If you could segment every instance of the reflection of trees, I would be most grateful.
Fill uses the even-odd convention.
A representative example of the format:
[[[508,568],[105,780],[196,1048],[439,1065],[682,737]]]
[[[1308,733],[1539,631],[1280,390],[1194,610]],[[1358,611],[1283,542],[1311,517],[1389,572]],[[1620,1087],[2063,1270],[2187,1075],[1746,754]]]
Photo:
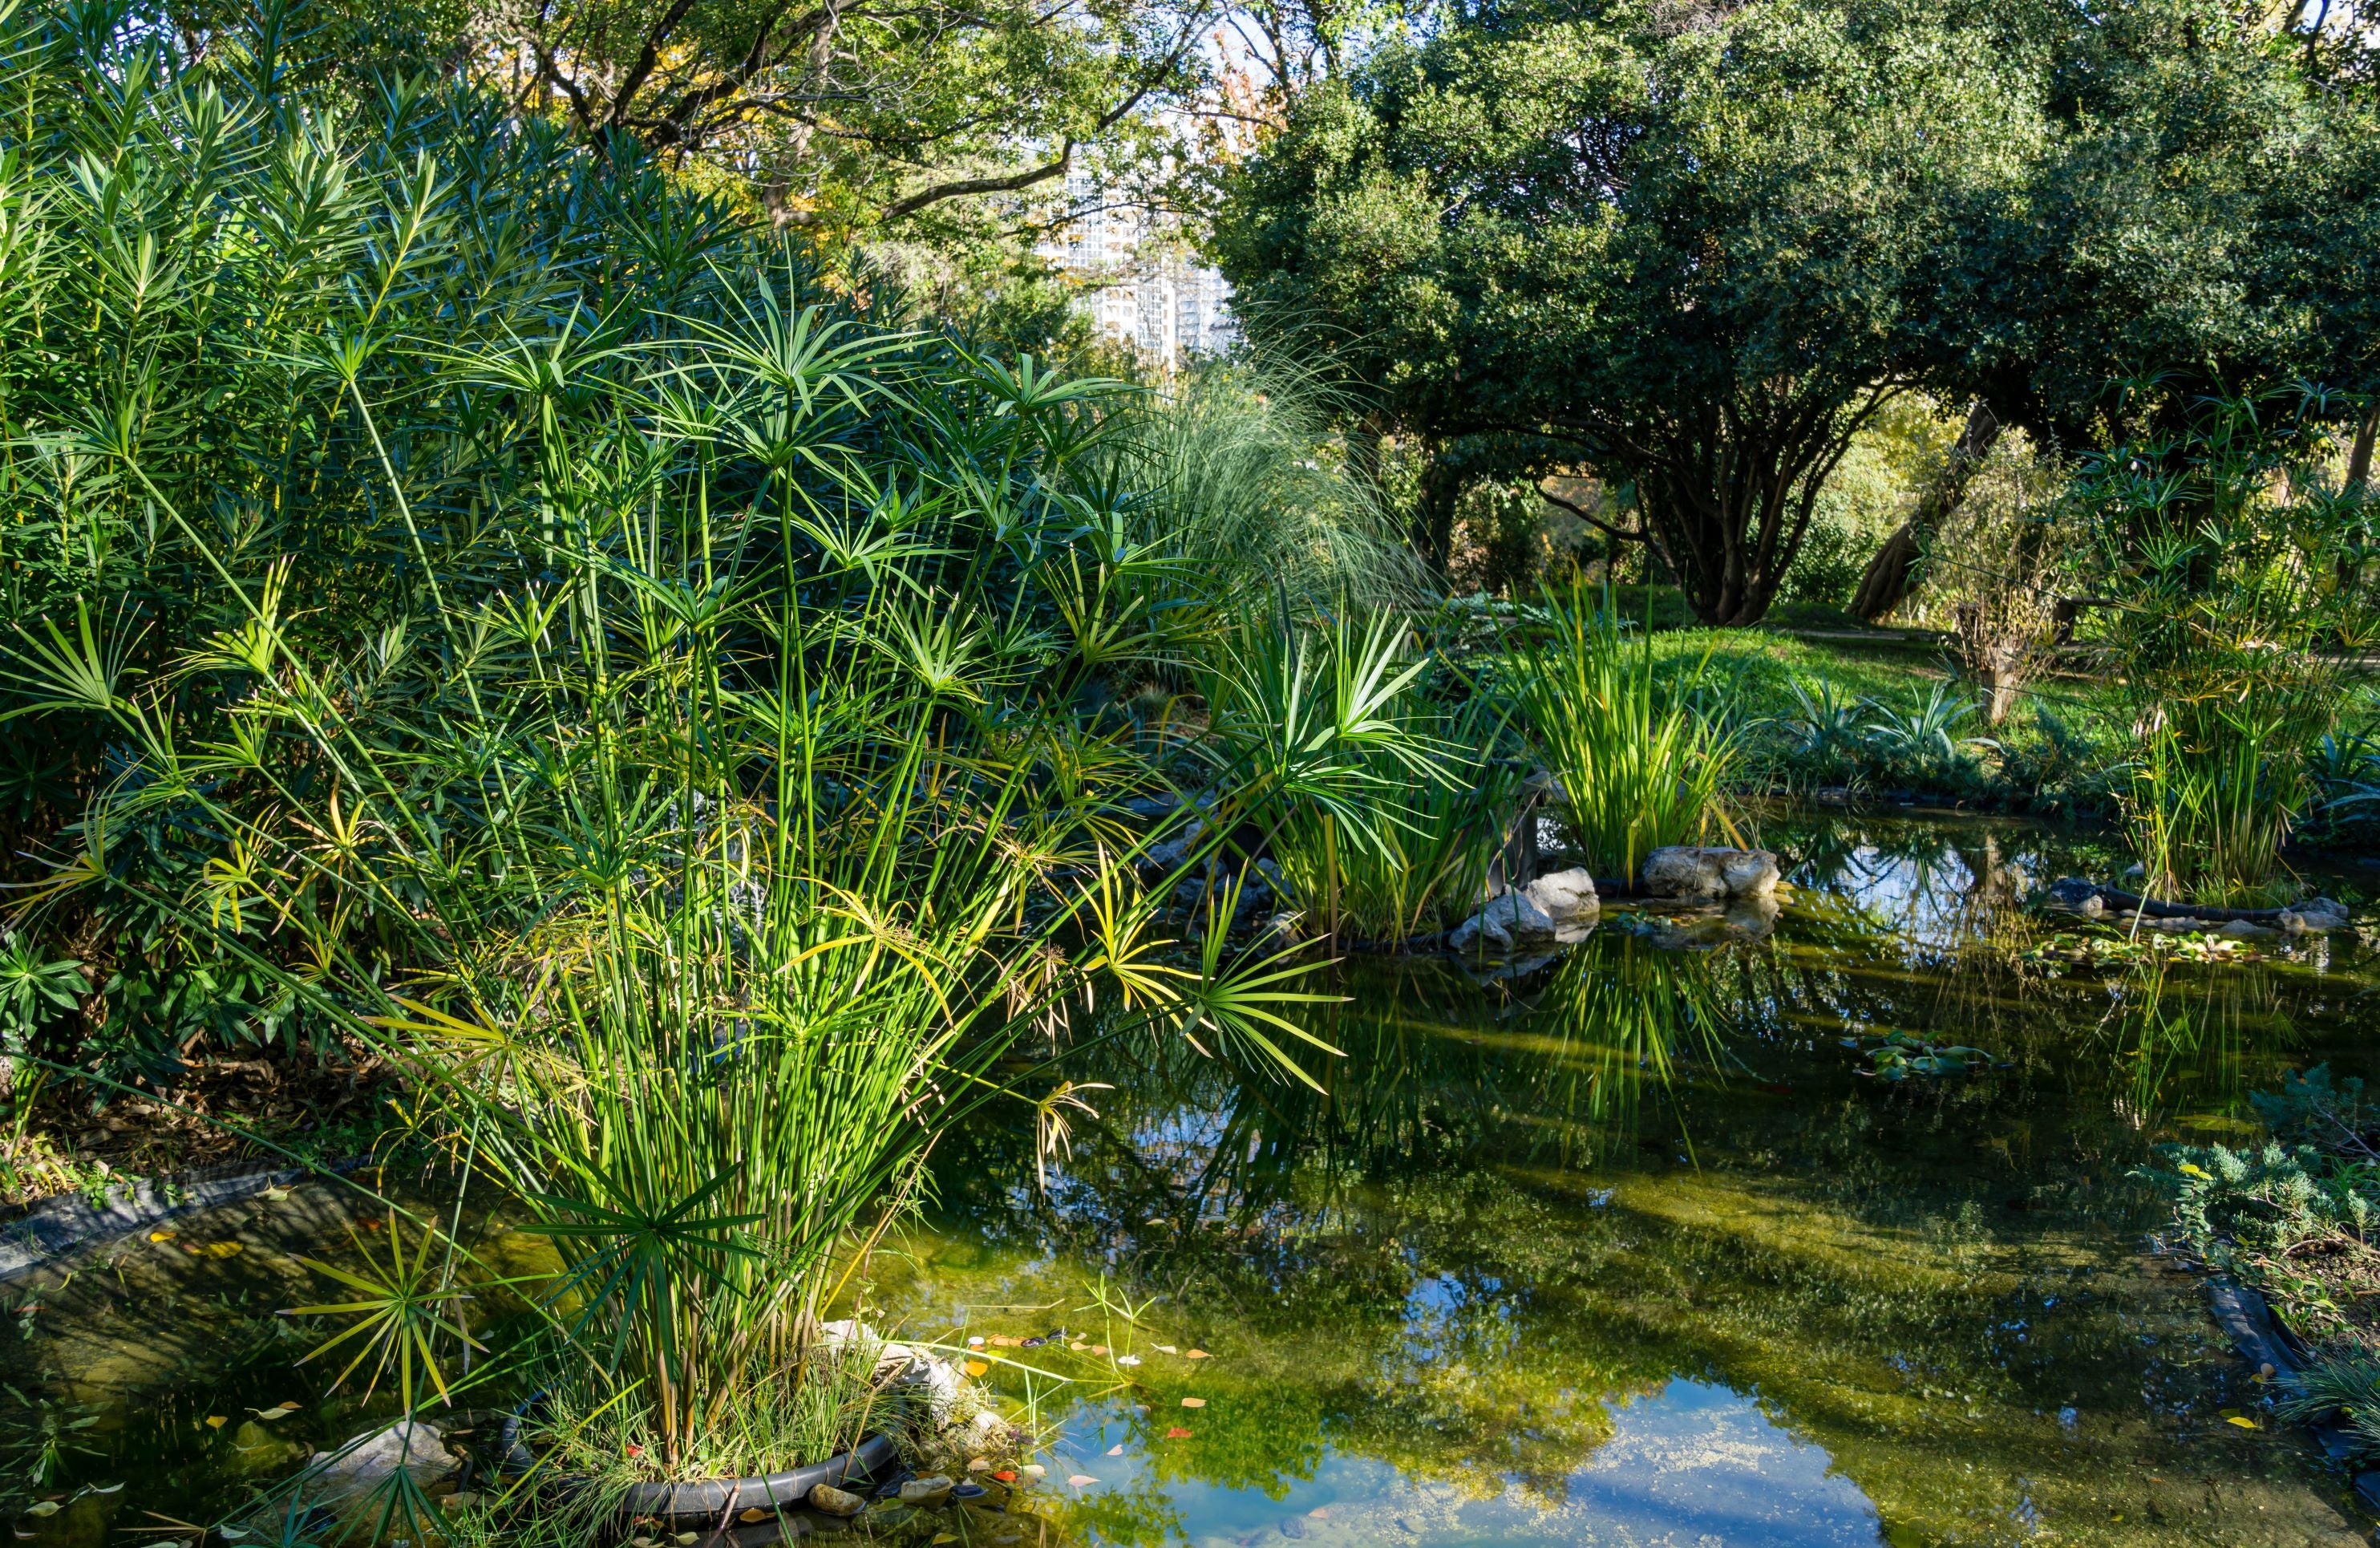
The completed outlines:
[[[2172,1116],[2230,1100],[2302,1056],[2299,1024],[2338,991],[2295,969],[2173,966],[2058,977],[2022,960],[2021,879],[2064,870],[2004,825],[1959,824],[1947,835],[1890,823],[1847,827],[1843,848],[1932,922],[1913,932],[1803,870],[1802,896],[1776,939],[1709,954],[1670,953],[1608,929],[1546,974],[1488,991],[1427,961],[1365,965],[1318,1030],[1349,1056],[1313,1066],[1327,1092],[1238,1072],[1168,1042],[1093,1050],[1069,1075],[1113,1083],[1047,1203],[1033,1203],[1026,1126],[979,1128],[941,1156],[941,1199],[1035,1262],[1103,1266],[1165,1301],[1166,1330],[1231,1352],[1199,1376],[1217,1399],[1162,1474],[1276,1490],[1314,1466],[1317,1436],[1419,1475],[1472,1483],[1513,1475],[1548,1500],[1611,1430],[1606,1405],[1686,1372],[1755,1394],[1777,1421],[1816,1441],[1915,1538],[1947,1537],[2022,1504],[2080,1512],[2111,1476],[2174,1464],[2138,1413],[2206,1379],[2192,1356],[2143,1344],[2138,1291],[2046,1311],[2128,1257],[2145,1203],[2124,1177]],[[1991,1047],[2012,1066],[1973,1079],[1885,1088],[1860,1079],[1840,1036],[1894,1027]],[[2126,1440],[2077,1441],[2053,1417],[2063,1408],[2125,1429]],[[1674,1164],[1680,1132],[1692,1135],[1694,1165]],[[2176,1292],[2174,1316],[2195,1325],[2195,1303]]]

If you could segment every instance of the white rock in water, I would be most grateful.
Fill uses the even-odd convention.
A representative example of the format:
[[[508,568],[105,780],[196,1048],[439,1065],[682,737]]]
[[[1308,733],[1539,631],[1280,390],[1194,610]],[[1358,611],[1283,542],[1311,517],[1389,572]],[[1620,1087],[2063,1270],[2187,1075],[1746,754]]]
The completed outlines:
[[[906,1481],[900,1486],[899,1498],[902,1503],[919,1509],[937,1509],[947,1503],[955,1483],[950,1477],[938,1474]]]
[[[857,1515],[866,1505],[867,1500],[861,1495],[822,1482],[814,1486],[808,1498],[812,1507],[829,1515],[846,1518]]]
[[[1707,847],[1676,846],[1654,849],[1647,855],[1640,877],[1645,892],[1657,897],[1706,902],[1768,896],[1776,887],[1780,874],[1775,857],[1767,851]]]
[[[1554,941],[1559,932],[1555,920],[1524,892],[1502,894],[1450,934],[1448,945],[1456,952],[1468,951],[1483,944],[1492,955],[1509,952],[1517,944]]]
[[[315,1503],[334,1504],[355,1500],[377,1489],[401,1468],[425,1487],[451,1472],[457,1464],[443,1444],[443,1432],[435,1426],[419,1420],[401,1421],[378,1432],[358,1437],[337,1452],[320,1452],[313,1455],[300,1486],[305,1498]]]
[[[1583,868],[1574,868],[1536,878],[1522,894],[1559,929],[1594,920],[1599,913],[1599,899],[1591,872]]]

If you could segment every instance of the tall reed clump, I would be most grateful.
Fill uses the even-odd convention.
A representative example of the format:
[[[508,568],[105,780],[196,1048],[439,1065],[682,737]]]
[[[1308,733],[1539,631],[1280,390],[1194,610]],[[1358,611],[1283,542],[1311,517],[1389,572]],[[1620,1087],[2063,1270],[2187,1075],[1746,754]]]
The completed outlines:
[[[2137,741],[2124,810],[2149,893],[2211,904],[2294,897],[2282,850],[2315,792],[2313,763],[2340,714],[2343,660],[2369,641],[2374,619],[2367,598],[2337,559],[2355,529],[2354,501],[2325,489],[2319,402],[2294,395],[2269,394],[2194,405],[2182,431],[2125,444],[2087,462],[2075,493],[2095,525],[2103,591],[2124,599],[2108,630]]]
[[[1560,786],[1552,810],[1569,844],[1595,871],[1633,878],[1644,856],[1656,847],[1703,840],[1714,826],[1725,827],[1720,795],[1740,750],[1739,737],[1703,713],[1695,701],[1707,667],[1707,654],[1689,674],[1666,676],[1657,670],[1648,629],[1629,627],[1608,583],[1597,603],[1575,575],[1566,591],[1545,594],[1540,637],[1519,644],[1508,658],[1508,693],[1533,748]]]
[[[12,33],[9,71],[51,129],[7,193],[36,285],[37,345],[8,337],[11,533],[44,557],[5,662],[16,729],[67,755],[37,901],[50,927],[135,909],[193,970],[235,969],[336,1054],[384,1060],[419,1136],[559,1258],[534,1298],[552,1465],[616,1481],[742,1475],[814,1457],[818,1324],[917,1189],[936,1137],[1014,1082],[1002,1064],[1026,1039],[1151,1030],[1276,1054],[1302,1033],[1287,969],[1234,957],[1218,932],[1193,953],[1168,951],[1134,862],[1168,831],[1127,822],[1125,802],[1165,784],[1132,739],[1075,708],[1119,652],[1163,652],[1176,571],[1117,540],[1137,494],[1105,475],[1119,390],[886,326],[829,297],[794,257],[638,172],[541,148],[492,104],[389,91],[383,117],[345,131],[269,69],[268,17],[176,79],[155,42],[96,11]],[[426,1216],[405,1227],[422,1250],[348,1280],[358,1344],[424,1408],[505,1369],[461,1361],[469,1255]],[[1222,790],[1247,822],[1268,823],[1291,791]],[[106,1091],[128,1077],[51,1058]],[[212,1007],[245,1037],[261,1013]]]
[[[1134,508],[1134,527],[1143,542],[1171,555],[1198,576],[1202,588],[1243,616],[1260,615],[1284,597],[1302,614],[1316,606],[1410,607],[1425,591],[1426,578],[1378,490],[1352,463],[1349,445],[1334,427],[1349,408],[1317,374],[1280,357],[1249,355],[1203,363],[1169,389],[1144,396],[1108,448],[1117,479],[1143,493]]]

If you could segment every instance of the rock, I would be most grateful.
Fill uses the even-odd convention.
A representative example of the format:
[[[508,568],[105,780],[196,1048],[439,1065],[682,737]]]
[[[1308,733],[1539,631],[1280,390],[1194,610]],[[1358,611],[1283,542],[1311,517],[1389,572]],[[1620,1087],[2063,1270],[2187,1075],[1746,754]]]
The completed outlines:
[[[222,1464],[225,1472],[240,1478],[279,1471],[289,1463],[308,1455],[305,1443],[274,1433],[263,1424],[252,1419],[243,1422],[227,1436],[229,1455]]]
[[[1553,919],[1524,891],[1499,896],[1478,913],[1450,933],[1448,946],[1460,953],[1484,945],[1490,954],[1502,955],[1518,945],[1555,941],[1560,932]]]
[[[938,1509],[949,1501],[954,1483],[951,1478],[941,1474],[909,1480],[900,1486],[898,1497],[903,1504],[920,1509]]]
[[[2070,875],[2059,879],[2045,889],[2045,896],[2049,905],[2058,908],[2086,913],[2094,917],[2093,906],[2096,905],[2099,911],[2104,911],[2105,905],[2100,899],[2098,886],[2086,879]]]
[[[375,1491],[401,1468],[424,1488],[453,1471],[456,1462],[443,1447],[442,1432],[435,1426],[418,1421],[401,1421],[377,1432],[358,1436],[335,1452],[315,1453],[299,1487],[310,1503],[336,1505],[358,1500]]]
[[[2325,897],[2316,897],[2279,912],[2277,922],[2283,932],[2291,935],[2325,932],[2346,927],[2350,922],[2345,908],[2334,900]]]
[[[1774,892],[1780,874],[1775,857],[1767,851],[1706,847],[1676,846],[1655,849],[1646,857],[1640,877],[1645,890],[1654,896],[1685,901],[1708,902],[1767,896]]]
[[[824,1482],[813,1486],[808,1497],[809,1505],[827,1515],[847,1518],[857,1515],[868,1504],[862,1496]]]
[[[1541,876],[1523,889],[1522,896],[1547,917],[1559,931],[1590,922],[1599,916],[1600,903],[1591,872],[1581,867]]]
[[[2248,920],[2237,920],[2226,923],[2216,933],[2222,937],[2237,941],[2256,941],[2273,938],[2277,933],[2274,929]]]
[[[2075,911],[2082,917],[2088,920],[2096,920],[2106,913],[2106,907],[2102,898],[2094,891],[2080,906]]]
[[[1176,837],[1151,847],[1143,857],[1143,865],[1168,871],[1179,868],[1198,846],[1205,831],[1203,822],[1194,817]]]

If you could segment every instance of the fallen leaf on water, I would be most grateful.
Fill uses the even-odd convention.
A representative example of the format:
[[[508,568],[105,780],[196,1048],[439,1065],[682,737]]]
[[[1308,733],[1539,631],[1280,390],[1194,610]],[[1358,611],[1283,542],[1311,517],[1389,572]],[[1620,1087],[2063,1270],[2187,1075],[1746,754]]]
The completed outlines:
[[[1111,1457],[1123,1455],[1124,1448],[1123,1444],[1119,1444],[1111,1446],[1105,1454]]]
[[[738,1519],[747,1524],[759,1522],[769,1518],[769,1513],[756,1507],[747,1509],[739,1514]]]
[[[991,1465],[987,1457],[977,1457],[970,1459],[967,1463],[967,1469],[972,1472],[981,1472],[990,1470]]]
[[[1202,1349],[1194,1347],[1186,1352],[1185,1358],[1193,1359],[1203,1359],[1210,1357],[1208,1352]]]
[[[176,1231],[170,1229],[158,1229],[148,1234],[148,1239],[152,1242],[161,1243],[171,1240],[178,1235]]]
[[[992,1347],[1013,1347],[1017,1346],[1020,1340],[1011,1335],[991,1335],[988,1341]]]
[[[968,1377],[980,1377],[988,1372],[989,1365],[985,1361],[970,1359],[965,1362],[964,1369]]]
[[[1072,1352],[1086,1352],[1089,1347],[1081,1341],[1072,1342],[1068,1347]]]
[[[1099,1481],[1090,1475],[1081,1474],[1070,1475],[1068,1481],[1070,1486],[1079,1489],[1096,1483]]]
[[[2250,1430],[2255,1430],[2259,1428],[2255,1420],[2242,1416],[2234,1416],[2228,1418],[2227,1422],[2232,1425]]]
[[[944,1532],[936,1535],[932,1540],[932,1544],[939,1545],[952,1543],[959,1541],[955,1534]]]
[[[200,1245],[189,1245],[185,1249],[192,1254],[215,1259],[225,1259],[240,1254],[245,1250],[244,1243],[235,1240],[227,1240]]]
[[[44,1500],[29,1506],[24,1514],[37,1518],[45,1518],[58,1512],[62,1506],[58,1502],[52,1500]]]
[[[259,1419],[267,1421],[277,1420],[299,1410],[298,1406],[285,1402],[269,1409],[250,1409]]]
[[[1133,1355],[1123,1355],[1116,1358],[1116,1362],[1119,1366],[1127,1367],[1138,1367],[1142,1362],[1140,1357]]]
[[[277,1202],[285,1201],[292,1196],[292,1188],[285,1187],[271,1187],[261,1191],[261,1198],[268,1201]]]
[[[1103,1345],[1092,1345],[1089,1352],[1096,1356],[1104,1356],[1110,1353],[1110,1347]]]
[[[1201,1408],[1207,1405],[1207,1400],[1202,1397],[1185,1396],[1180,1400],[1181,1406],[1186,1408]]]
[[[111,1495],[121,1492],[125,1486],[123,1482],[119,1481],[111,1484],[88,1486],[84,1492],[89,1493],[102,1495]]]
[[[629,1542],[629,1548],[654,1548],[653,1540],[648,1536],[633,1537]]]
[[[1014,1469],[1000,1469],[992,1472],[991,1477],[1003,1483],[1014,1483],[1019,1476]]]
[[[700,1533],[694,1531],[685,1531],[676,1534],[674,1541],[683,1548],[688,1548],[698,1540]]]
[[[205,1421],[209,1428],[221,1429],[227,1421],[226,1416],[209,1416]]]
[[[1179,1426],[1171,1428],[1167,1431],[1165,1438],[1169,1440],[1190,1438],[1193,1432],[1189,1430]]]
[[[1179,1353],[1178,1347],[1172,1345],[1160,1344],[1153,1347],[1159,1352],[1171,1355]]]
[[[1329,1519],[1329,1513],[1328,1507],[1317,1507],[1307,1513],[1309,1518],[1318,1519]]]

